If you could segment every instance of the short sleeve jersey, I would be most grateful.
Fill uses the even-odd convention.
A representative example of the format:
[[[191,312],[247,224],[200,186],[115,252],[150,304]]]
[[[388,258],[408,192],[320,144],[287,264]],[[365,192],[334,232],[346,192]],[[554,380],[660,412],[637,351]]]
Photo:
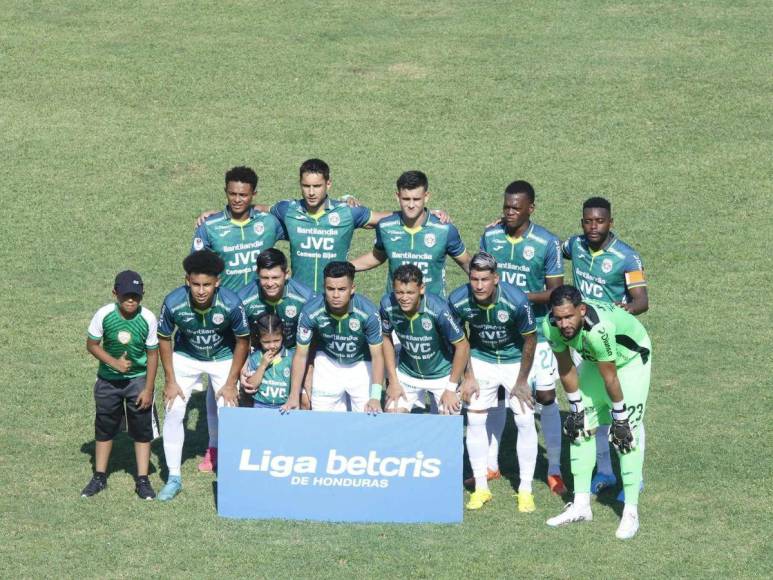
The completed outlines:
[[[330,261],[343,261],[347,259],[354,230],[366,226],[370,220],[371,211],[364,207],[349,207],[346,203],[332,200],[328,198],[318,214],[312,215],[307,213],[304,200],[281,201],[271,208],[271,213],[282,223],[290,245],[292,277],[307,286],[316,294],[323,290],[323,269]]]
[[[610,233],[609,241],[606,247],[593,253],[583,235],[572,236],[562,244],[563,257],[571,262],[574,285],[579,289],[584,299],[626,303],[630,301],[629,289],[647,286],[642,260],[635,250]]]
[[[466,250],[457,228],[452,224],[442,224],[439,219],[425,210],[423,225],[412,228],[405,227],[400,212],[395,212],[390,216],[379,221],[376,227],[375,248],[387,256],[389,270],[387,277],[387,293],[392,291],[392,275],[397,268],[404,264],[414,264],[422,271],[427,291],[442,296],[446,296],[446,256],[456,257],[462,255]]]
[[[227,206],[224,211],[210,216],[195,232],[191,248],[192,252],[207,248],[218,254],[225,261],[225,269],[221,276],[221,286],[237,291],[249,283],[254,277],[256,257],[263,250],[273,247],[278,240],[286,239],[283,227],[274,216],[251,208],[247,219],[240,221],[233,220]]]
[[[174,333],[174,351],[189,358],[205,361],[232,359],[236,337],[249,337],[249,329],[243,305],[236,294],[227,288],[217,288],[211,306],[206,310],[198,310],[191,304],[189,288],[183,285],[166,296],[161,311],[158,332],[159,338],[171,338]]]
[[[471,348],[471,356],[483,361],[506,364],[518,363],[521,359],[524,341],[523,336],[536,332],[536,325],[534,316],[526,294],[515,286],[500,281],[496,289],[493,302],[487,306],[478,305],[468,283],[453,291],[449,298],[451,310],[463,323],[468,325],[468,332]]]
[[[265,371],[257,392],[253,396],[254,401],[267,405],[283,405],[287,400],[291,383],[291,367],[294,349],[283,349],[273,359]],[[256,350],[249,357],[247,361],[247,369],[249,373],[254,373],[259,366],[263,356],[263,351]]]
[[[107,380],[119,380],[128,379],[144,376],[147,371],[147,350],[158,349],[157,326],[157,320],[154,314],[149,310],[140,305],[137,313],[130,319],[123,318],[117,303],[111,303],[100,308],[93,317],[88,328],[88,337],[93,340],[100,341],[104,350],[113,357],[120,358],[126,352],[126,358],[132,362],[132,366],[127,373],[121,373],[100,361],[97,373],[98,377]]]
[[[540,292],[546,290],[546,279],[552,277],[563,278],[564,271],[559,238],[544,228],[531,222],[523,236],[515,238],[508,235],[503,225],[499,224],[486,229],[480,241],[480,248],[489,253],[497,260],[499,273],[502,280],[518,287],[525,292]],[[532,309],[536,318],[538,336],[543,342],[541,320],[547,313],[547,306],[543,304],[532,304]]]
[[[554,352],[563,352],[569,347],[574,349],[582,356],[583,360],[591,362],[614,362],[617,368],[623,367],[639,356],[644,364],[649,361],[651,353],[651,342],[645,328],[637,318],[622,308],[606,302],[585,300],[587,310],[583,325],[573,339],[565,339],[549,315],[543,321],[543,329]]]
[[[296,340],[297,326],[299,315],[304,305],[312,298],[313,294],[309,288],[291,278],[286,283],[282,297],[275,302],[265,299],[260,291],[259,282],[255,280],[238,292],[239,297],[243,303],[249,324],[254,325],[260,315],[266,312],[275,313],[283,321],[284,333],[284,344],[289,348],[294,348]]]
[[[412,317],[408,317],[401,309],[394,293],[390,292],[381,299],[380,310],[383,334],[390,335],[393,331],[397,334],[401,345],[397,369],[412,377],[420,379],[435,379],[447,377],[451,371],[453,356],[453,345],[464,339],[464,333],[458,320],[453,316],[445,299],[427,292],[421,299],[418,310]]]
[[[340,317],[328,312],[323,295],[314,296],[301,311],[296,341],[297,347],[308,347],[312,340],[316,341],[317,349],[338,362],[348,364],[371,360],[369,345],[378,345],[383,342],[379,317],[375,305],[359,294],[354,294],[350,302],[348,312]]]

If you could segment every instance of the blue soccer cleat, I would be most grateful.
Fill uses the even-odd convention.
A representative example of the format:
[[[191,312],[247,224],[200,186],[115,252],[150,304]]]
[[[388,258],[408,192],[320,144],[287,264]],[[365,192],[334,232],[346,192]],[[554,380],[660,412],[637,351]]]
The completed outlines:
[[[618,502],[625,503],[625,496],[624,489],[621,489],[616,499]],[[644,482],[645,481],[641,480],[639,488],[639,492],[642,493],[644,490]]]
[[[591,494],[597,495],[607,488],[614,487],[617,483],[617,479],[614,474],[599,472],[592,479],[590,491]]]
[[[180,476],[169,476],[167,483],[158,494],[157,499],[160,501],[169,501],[176,497],[182,489],[182,485]]]

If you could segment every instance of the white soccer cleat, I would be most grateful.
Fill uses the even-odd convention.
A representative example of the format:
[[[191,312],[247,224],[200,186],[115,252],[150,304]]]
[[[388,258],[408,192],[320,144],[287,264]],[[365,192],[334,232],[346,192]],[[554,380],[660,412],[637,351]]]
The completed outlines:
[[[637,514],[629,513],[624,512],[621,520],[616,532],[616,537],[621,540],[630,539],[634,537],[638,531],[639,527],[639,519]]]
[[[562,513],[546,521],[547,526],[557,527],[571,523],[585,521],[592,521],[593,518],[590,506],[581,507],[576,504],[569,502],[565,507]]]

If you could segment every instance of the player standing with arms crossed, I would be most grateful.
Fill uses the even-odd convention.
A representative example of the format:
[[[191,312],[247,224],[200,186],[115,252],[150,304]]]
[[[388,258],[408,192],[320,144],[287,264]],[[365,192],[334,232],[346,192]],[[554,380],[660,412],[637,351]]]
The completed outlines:
[[[562,244],[563,257],[571,262],[574,285],[581,293],[584,299],[605,301],[619,305],[631,314],[638,315],[647,311],[649,306],[646,281],[641,258],[633,248],[617,238],[611,230],[614,224],[609,200],[599,197],[592,197],[584,202],[581,223],[583,234],[572,236]],[[604,489],[615,486],[617,481],[612,468],[608,438],[608,425],[600,425],[596,435],[597,453],[597,473],[594,477],[590,489],[596,495]],[[640,425],[639,446],[643,454],[645,445],[644,426]],[[617,499],[623,501],[625,493],[621,492]],[[574,361],[579,364],[578,358]]]
[[[471,348],[471,359],[468,365],[462,389],[462,397],[467,407],[467,448],[475,482],[475,489],[467,505],[467,509],[479,509],[493,497],[488,487],[487,470],[488,439],[486,425],[487,410],[496,405],[499,386],[504,387],[512,409],[518,433],[516,448],[520,473],[518,493],[518,509],[522,512],[534,512],[535,508],[532,485],[538,450],[538,441],[534,417],[531,389],[528,383],[537,342],[534,316],[526,294],[515,286],[500,281],[496,260],[488,253],[481,251],[473,256],[470,265],[469,283],[454,290],[449,297],[451,311],[467,326]]]
[[[387,412],[410,412],[419,400],[423,403],[426,392],[432,392],[443,415],[459,413],[460,403],[457,393],[469,356],[469,344],[460,325],[451,313],[447,302],[443,298],[425,291],[421,271],[415,264],[403,264],[396,269],[392,275],[393,290],[382,298],[380,310],[384,343],[384,358],[389,384],[385,408]],[[398,364],[392,339],[392,332],[397,333],[401,346]]]
[[[558,360],[560,377],[572,409],[565,422],[565,431],[572,444],[570,448],[572,471],[575,482],[574,502],[567,505],[563,513],[547,521],[547,525],[555,527],[574,522],[592,520],[589,491],[594,464],[595,445],[591,434],[602,424],[612,424],[608,439],[619,453],[625,499],[623,515],[615,536],[620,539],[631,539],[639,529],[638,502],[643,462],[643,451],[637,444],[637,436],[645,414],[651,374],[651,342],[645,328],[632,314],[613,304],[582,299],[581,293],[573,286],[562,286],[552,292],[549,303],[550,313],[543,321],[543,329]],[[571,346],[584,360],[577,370],[569,353]]]
[[[249,331],[243,306],[235,293],[219,286],[219,276],[224,267],[222,259],[210,250],[201,250],[189,255],[183,262],[187,283],[167,295],[162,306],[158,334],[160,341],[160,355],[165,374],[164,398],[166,411],[163,429],[163,443],[169,475],[168,481],[157,497],[161,501],[170,501],[182,490],[181,473],[181,462],[184,439],[183,421],[189,397],[195,386],[199,385],[204,375],[209,376],[209,386],[219,407],[223,405],[236,406],[238,397],[237,380],[249,352]],[[209,421],[210,437],[217,436],[217,421]],[[171,340],[174,333],[174,347]]]

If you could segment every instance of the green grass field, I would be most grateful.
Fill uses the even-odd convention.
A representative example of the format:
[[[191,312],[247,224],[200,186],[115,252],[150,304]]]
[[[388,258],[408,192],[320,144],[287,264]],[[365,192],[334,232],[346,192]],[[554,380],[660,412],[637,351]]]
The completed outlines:
[[[257,577],[764,577],[773,575],[771,477],[771,274],[769,250],[772,216],[771,3],[759,1],[609,2],[268,2],[18,2],[0,1],[0,169],[3,221],[4,303],[0,320],[0,359],[4,376],[0,409],[0,577],[252,576]],[[581,201],[594,194],[612,199],[618,234],[642,253],[648,271],[651,308],[642,319],[654,340],[654,374],[648,409],[647,488],[641,500],[642,531],[628,544],[613,539],[618,517],[610,494],[594,505],[594,523],[552,531],[543,522],[562,508],[541,481],[536,484],[537,514],[517,514],[509,481],[495,482],[491,508],[468,515],[460,526],[337,525],[295,522],[229,521],[215,515],[212,477],[194,472],[206,442],[201,397],[190,414],[184,493],[170,505],[140,502],[133,494],[133,458],[128,439],[121,438],[114,453],[108,491],[88,502],[78,497],[92,470],[94,361],[85,351],[85,329],[96,308],[109,301],[114,273],[131,266],[145,276],[146,304],[157,313],[164,294],[182,282],[180,262],[189,247],[194,217],[203,209],[222,206],[222,173],[234,164],[251,164],[260,174],[260,199],[270,202],[297,195],[297,165],[315,155],[331,163],[335,193],[355,193],[372,208],[392,208],[395,177],[408,168],[429,173],[434,206],[448,209],[472,249],[485,225],[499,214],[502,188],[512,179],[528,179],[538,190],[536,221],[565,237],[578,229]],[[360,288],[373,299],[381,295],[383,268],[360,278]],[[155,443],[151,481],[160,489],[161,444]],[[357,233],[353,254],[370,246],[372,232]],[[451,286],[462,282],[459,270],[451,266]],[[503,453],[515,454],[510,438]]]

